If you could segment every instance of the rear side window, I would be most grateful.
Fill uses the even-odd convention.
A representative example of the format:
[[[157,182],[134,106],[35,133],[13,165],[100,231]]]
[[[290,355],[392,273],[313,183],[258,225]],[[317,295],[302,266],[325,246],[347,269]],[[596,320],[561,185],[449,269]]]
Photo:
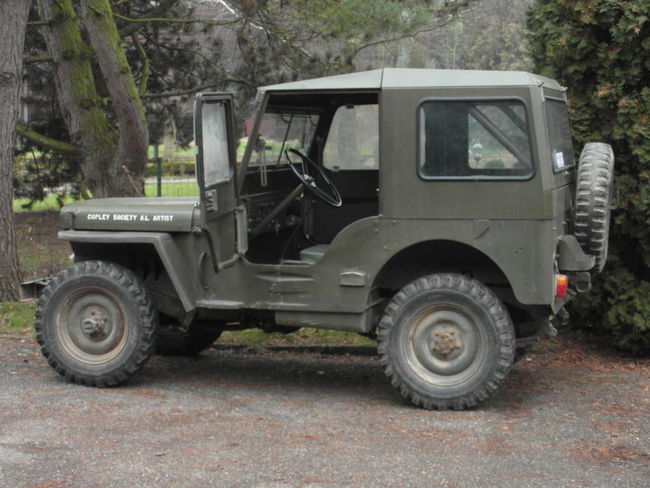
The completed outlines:
[[[324,150],[323,159],[324,166],[332,171],[347,170],[378,170],[379,139],[378,116],[378,105],[372,104],[370,105],[348,105],[339,107],[334,115]]]
[[[457,100],[432,100],[423,102],[418,109],[418,173],[424,179],[501,179],[505,178],[526,179],[533,175],[533,170],[527,118],[525,107],[521,100],[483,100],[479,101]]]
[[[559,171],[574,165],[575,161],[568,110],[565,102],[553,99],[546,99],[546,115],[554,170]]]

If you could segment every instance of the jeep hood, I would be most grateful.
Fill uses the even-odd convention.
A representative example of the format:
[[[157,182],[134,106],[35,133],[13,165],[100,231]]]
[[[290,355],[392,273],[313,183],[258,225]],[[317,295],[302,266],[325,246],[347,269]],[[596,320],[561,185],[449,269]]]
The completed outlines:
[[[173,198],[113,198],[95,199],[77,202],[63,207],[60,213],[59,222],[60,229],[85,230],[149,231],[180,232],[190,232],[195,218],[198,223],[199,205],[199,197],[175,197]]]

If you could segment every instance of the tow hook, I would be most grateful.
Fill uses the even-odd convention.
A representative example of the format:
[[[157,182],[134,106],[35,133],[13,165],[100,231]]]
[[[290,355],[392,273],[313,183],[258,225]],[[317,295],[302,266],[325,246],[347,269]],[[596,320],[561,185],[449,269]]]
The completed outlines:
[[[558,333],[558,332],[555,326],[553,325],[552,320],[545,320],[544,325],[540,328],[539,335],[542,337],[555,337]]]
[[[552,321],[559,326],[563,326],[567,324],[569,320],[569,312],[562,308],[554,315]],[[551,327],[553,327],[554,328],[552,324]]]

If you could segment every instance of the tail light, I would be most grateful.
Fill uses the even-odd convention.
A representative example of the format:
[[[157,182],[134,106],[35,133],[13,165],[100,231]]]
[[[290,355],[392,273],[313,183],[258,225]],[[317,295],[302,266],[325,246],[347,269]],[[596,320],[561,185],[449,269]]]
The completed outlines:
[[[556,285],[555,296],[559,298],[564,298],[567,296],[568,284],[569,279],[567,275],[559,274],[556,277]]]

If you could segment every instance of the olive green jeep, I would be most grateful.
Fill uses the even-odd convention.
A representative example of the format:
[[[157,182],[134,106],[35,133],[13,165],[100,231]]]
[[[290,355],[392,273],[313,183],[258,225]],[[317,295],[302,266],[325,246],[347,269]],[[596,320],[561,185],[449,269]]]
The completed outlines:
[[[61,212],[59,238],[71,242],[75,263],[48,282],[38,300],[36,336],[52,368],[71,381],[94,386],[116,385],[134,374],[156,350],[169,354],[196,354],[210,346],[222,331],[258,327],[266,331],[290,332],[305,327],[345,330],[377,337],[380,362],[393,385],[414,404],[427,408],[461,409],[478,404],[499,389],[513,363],[516,348],[553,329],[551,322],[569,300],[589,289],[592,275],[602,270],[606,259],[614,156],[609,144],[589,143],[575,162],[564,88],[553,80],[523,72],[384,69],[260,87],[255,118],[246,124],[247,142],[239,146],[231,94],[201,93],[195,101],[196,168],[200,198],[99,198],[65,206]]]

